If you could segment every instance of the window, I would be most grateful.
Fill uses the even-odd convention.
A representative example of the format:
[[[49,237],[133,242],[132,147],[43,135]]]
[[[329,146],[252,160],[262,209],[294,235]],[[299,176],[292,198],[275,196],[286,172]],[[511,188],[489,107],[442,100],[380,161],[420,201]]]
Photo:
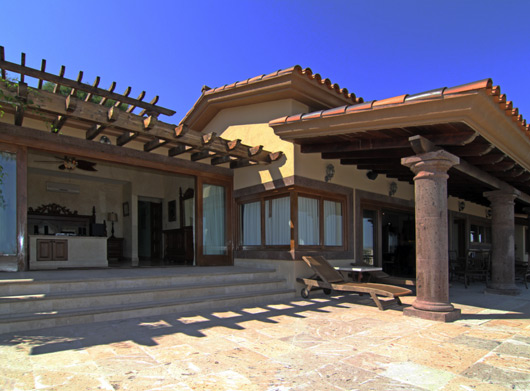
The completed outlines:
[[[281,198],[269,199],[265,201],[265,227],[266,245],[289,245],[290,241],[290,197],[283,197]]]
[[[261,224],[260,201],[248,203],[240,205],[240,227],[241,243],[246,246],[252,246],[261,245]]]
[[[484,226],[476,224],[471,224],[470,227],[470,242],[473,243],[491,243],[491,227]]]
[[[319,204],[317,199],[300,196],[298,199],[298,243],[301,245],[320,245],[319,236]]]
[[[16,155],[11,153],[0,151],[0,255],[17,255],[17,247],[16,234],[17,236],[16,219]]]
[[[291,235],[295,236],[294,248],[334,248],[343,250],[344,244],[344,215],[346,196],[326,195],[292,188],[279,194],[264,193],[239,202],[239,246],[245,248],[252,247],[271,248],[277,246],[289,246],[291,242]],[[295,226],[290,222],[295,222]]]

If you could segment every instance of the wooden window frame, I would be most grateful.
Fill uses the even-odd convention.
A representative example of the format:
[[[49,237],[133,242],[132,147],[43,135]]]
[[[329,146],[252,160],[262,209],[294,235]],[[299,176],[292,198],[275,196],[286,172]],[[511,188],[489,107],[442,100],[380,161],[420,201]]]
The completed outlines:
[[[320,251],[343,252],[348,250],[347,242],[348,232],[348,218],[349,214],[348,199],[346,195],[332,193],[299,186],[291,186],[287,188],[263,192],[257,194],[246,196],[236,199],[236,219],[237,223],[236,240],[236,247],[237,251],[273,251],[277,250],[290,251]],[[285,197],[290,196],[291,239],[289,245],[267,245],[265,235],[265,202],[272,199]],[[301,245],[298,243],[299,239],[298,228],[298,197],[312,198],[318,200],[319,233],[319,245]],[[253,202],[260,202],[261,224],[261,245],[242,245],[241,214],[241,205]],[[341,203],[342,221],[342,246],[324,246],[325,237],[324,226],[324,201],[329,201]]]

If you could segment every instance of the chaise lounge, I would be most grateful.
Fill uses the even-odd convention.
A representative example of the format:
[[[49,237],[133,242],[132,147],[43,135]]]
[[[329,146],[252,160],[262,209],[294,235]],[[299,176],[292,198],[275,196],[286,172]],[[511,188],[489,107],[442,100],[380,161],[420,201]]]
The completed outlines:
[[[309,293],[312,288],[319,288],[325,291],[331,292],[331,290],[358,293],[368,293],[379,309],[384,310],[383,305],[379,299],[379,296],[391,298],[391,300],[386,300],[384,304],[393,303],[401,304],[400,296],[408,295],[413,292],[409,289],[392,285],[373,283],[367,283],[349,282],[345,281],[343,276],[329,264],[325,258],[321,256],[302,256],[304,261],[316,274],[310,278],[297,278],[297,281],[305,285],[301,292],[302,297],[309,298]]]

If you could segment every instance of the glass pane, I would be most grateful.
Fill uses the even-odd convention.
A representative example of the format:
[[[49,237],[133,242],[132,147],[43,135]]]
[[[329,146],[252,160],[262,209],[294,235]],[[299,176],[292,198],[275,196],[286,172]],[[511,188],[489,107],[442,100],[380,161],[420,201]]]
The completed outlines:
[[[290,197],[281,197],[283,198],[270,199],[265,201],[265,213],[266,245],[290,245]]]
[[[342,238],[343,231],[342,226],[342,205],[340,202],[328,201],[324,200],[324,246],[342,246],[343,241]]]
[[[16,155],[5,152],[0,152],[0,255],[17,255],[16,229]]]
[[[363,210],[363,262],[370,265],[374,265],[375,245],[376,231],[375,233],[376,225],[376,211],[370,210]]]
[[[298,227],[299,245],[319,245],[319,226],[318,201],[317,199],[302,197],[298,197]]]
[[[241,205],[240,209],[241,219],[241,236],[243,245],[261,245],[261,222],[260,201]]]
[[[203,255],[223,255],[227,254],[225,223],[226,219],[225,200],[225,191],[224,187],[214,185],[204,184],[203,189]]]

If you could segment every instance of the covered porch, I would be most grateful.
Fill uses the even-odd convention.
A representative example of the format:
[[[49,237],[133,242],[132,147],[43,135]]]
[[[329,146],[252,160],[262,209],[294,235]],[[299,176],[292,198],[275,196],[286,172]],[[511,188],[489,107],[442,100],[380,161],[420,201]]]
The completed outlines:
[[[367,178],[374,180],[379,175],[414,185],[415,241],[416,259],[417,299],[404,312],[409,315],[447,321],[457,319],[461,314],[449,301],[449,250],[459,250],[458,246],[451,242],[449,218],[453,229],[456,214],[448,214],[448,198],[465,208],[466,202],[485,208],[484,220],[491,226],[491,279],[486,290],[491,293],[514,295],[520,293],[515,284],[515,217],[526,218],[526,208],[530,203],[530,161],[527,154],[530,147],[529,127],[510,101],[487,79],[476,83],[340,107],[333,109],[279,118],[269,123],[277,135],[298,145],[302,154],[318,153],[324,159],[333,159],[343,165],[353,165],[366,172]],[[355,228],[355,259],[363,259],[362,208],[356,208]],[[397,187],[396,183],[389,190],[389,196],[393,195]],[[469,246],[469,238],[462,241]]]

